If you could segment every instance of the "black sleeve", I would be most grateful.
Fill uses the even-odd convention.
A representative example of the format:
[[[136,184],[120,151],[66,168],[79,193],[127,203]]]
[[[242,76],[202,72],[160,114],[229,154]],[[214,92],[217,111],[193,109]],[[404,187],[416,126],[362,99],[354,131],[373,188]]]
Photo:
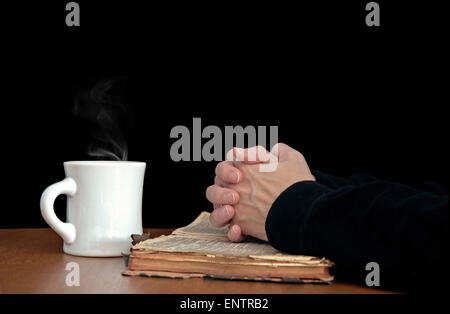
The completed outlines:
[[[336,278],[344,279],[365,283],[366,274],[366,263],[377,262],[380,267],[380,277],[381,287],[406,289],[413,289],[426,282],[444,282],[448,277],[445,265],[448,258],[448,194],[440,194],[414,189],[408,186],[379,180],[368,180],[357,184],[350,182],[339,185],[326,185],[318,182],[306,181],[296,183],[283,192],[272,205],[266,220],[266,230],[269,241],[275,248],[292,253],[326,257],[336,263]]]
[[[347,178],[332,175],[322,172],[315,170],[311,170],[311,171],[317,182],[326,186],[327,187],[334,189],[349,185],[359,185],[378,180],[375,177],[369,174],[356,174],[351,176]]]

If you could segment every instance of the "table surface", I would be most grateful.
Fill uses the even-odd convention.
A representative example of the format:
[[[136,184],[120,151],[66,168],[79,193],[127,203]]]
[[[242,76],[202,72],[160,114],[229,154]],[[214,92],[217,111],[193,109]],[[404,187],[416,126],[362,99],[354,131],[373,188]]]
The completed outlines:
[[[67,255],[62,252],[62,240],[50,229],[0,229],[0,293],[146,293],[169,294],[214,294],[218,293],[231,294],[247,293],[254,294],[286,294],[309,293],[331,294],[350,293],[354,294],[367,293],[389,293],[389,291],[378,290],[342,282],[335,282],[330,285],[322,284],[302,284],[254,282],[219,280],[211,280],[199,278],[185,279],[176,279],[133,277],[124,276],[120,273],[126,269],[123,257],[111,258],[102,258],[82,257]],[[65,268],[68,262],[77,262],[80,267],[80,286],[66,286],[66,276],[70,273]],[[145,232],[150,232],[152,237],[170,233],[174,229],[145,229]]]

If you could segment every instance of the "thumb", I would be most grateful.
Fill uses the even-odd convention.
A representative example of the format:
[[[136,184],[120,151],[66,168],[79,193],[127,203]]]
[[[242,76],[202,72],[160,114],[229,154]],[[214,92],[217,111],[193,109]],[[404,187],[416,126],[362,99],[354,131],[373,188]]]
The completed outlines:
[[[284,161],[288,159],[288,155],[289,155],[291,151],[295,151],[294,149],[287,145],[283,143],[276,143],[271,150],[271,154],[273,154],[278,160],[279,161]]]
[[[245,149],[236,147],[230,150],[226,155],[226,159],[229,161],[233,161],[242,162],[248,164],[252,164],[265,163],[270,162],[271,158],[271,154],[262,146],[255,146]]]

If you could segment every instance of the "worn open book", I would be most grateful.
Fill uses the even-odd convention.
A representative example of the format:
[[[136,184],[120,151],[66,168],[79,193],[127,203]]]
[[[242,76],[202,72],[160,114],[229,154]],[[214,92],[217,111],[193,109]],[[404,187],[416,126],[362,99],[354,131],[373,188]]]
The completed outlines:
[[[204,277],[223,279],[251,280],[279,282],[330,282],[334,279],[330,271],[333,263],[324,258],[298,255],[285,254],[277,250],[266,242],[253,238],[248,239],[244,242],[234,243],[228,240],[227,235],[228,227],[216,228],[209,223],[209,212],[202,212],[192,223],[187,226],[177,229],[170,235],[142,241],[133,246],[128,261],[128,269],[124,271],[122,275],[137,275],[153,277],[185,278]]]

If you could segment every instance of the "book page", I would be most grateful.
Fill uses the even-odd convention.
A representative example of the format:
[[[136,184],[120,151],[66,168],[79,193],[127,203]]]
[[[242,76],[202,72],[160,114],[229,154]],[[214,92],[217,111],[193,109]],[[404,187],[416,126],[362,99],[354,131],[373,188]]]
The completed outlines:
[[[211,225],[209,218],[210,213],[203,211],[190,225],[180,228],[176,229],[172,234],[177,235],[185,235],[206,236],[227,238],[228,226],[225,226],[221,228],[217,228]]]
[[[182,235],[170,235],[144,241],[133,247],[132,249],[165,251],[172,252],[186,252],[203,253],[209,255],[218,255],[238,257],[248,257],[251,255],[270,255],[279,254],[280,252],[265,242],[255,239],[250,239],[244,242],[240,242],[236,243],[232,242],[227,239],[221,239],[217,238],[213,239],[207,238],[186,237]]]
[[[230,241],[227,237],[228,227],[218,228],[213,227],[209,221],[210,212],[202,212],[196,219],[196,220],[187,226],[177,229],[170,235],[146,240],[132,247],[135,250],[152,251],[177,252],[190,253],[217,256],[245,257],[257,260],[266,260],[274,262],[284,262],[297,263],[305,265],[326,265],[331,262],[322,258],[308,256],[287,254],[281,252],[274,248],[268,243],[255,238],[249,238],[245,241],[236,243]]]

